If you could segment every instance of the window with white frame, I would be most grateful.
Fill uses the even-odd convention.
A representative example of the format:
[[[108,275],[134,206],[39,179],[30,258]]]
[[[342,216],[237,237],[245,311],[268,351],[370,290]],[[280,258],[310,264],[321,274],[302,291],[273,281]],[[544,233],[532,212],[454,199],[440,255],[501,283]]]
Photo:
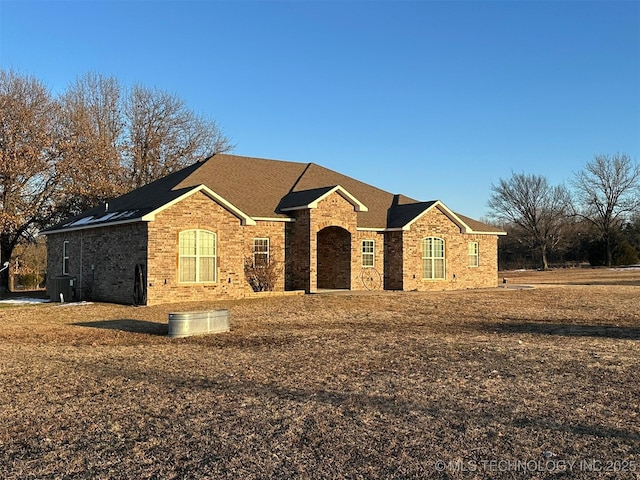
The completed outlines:
[[[210,231],[193,229],[179,232],[179,244],[178,277],[180,283],[209,283],[217,281],[217,237],[215,233]]]
[[[254,266],[258,267],[267,266],[269,262],[269,238],[253,238],[253,256]]]
[[[64,275],[68,275],[69,273],[69,241],[63,241],[62,256],[62,274]]]
[[[445,279],[445,255],[444,240],[436,237],[427,237],[422,240],[422,278],[432,280]]]
[[[375,244],[374,240],[362,240],[362,268],[373,268],[375,265]]]
[[[468,242],[468,267],[479,267],[479,251],[478,242]]]

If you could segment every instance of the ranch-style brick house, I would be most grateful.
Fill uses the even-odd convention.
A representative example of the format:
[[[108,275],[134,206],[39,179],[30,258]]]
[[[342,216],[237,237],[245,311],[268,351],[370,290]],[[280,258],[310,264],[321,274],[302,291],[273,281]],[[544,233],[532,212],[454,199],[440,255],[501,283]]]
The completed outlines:
[[[69,280],[75,298],[109,302],[153,304],[183,301],[240,298],[253,295],[253,289],[245,276],[245,262],[263,264],[269,259],[282,265],[274,290],[303,290],[310,294],[320,289],[441,290],[492,287],[497,286],[497,237],[505,232],[449,210],[441,201],[419,202],[408,197],[387,192],[313,163],[300,163],[218,154],[46,229],[48,250],[48,293],[56,296],[56,282]]]

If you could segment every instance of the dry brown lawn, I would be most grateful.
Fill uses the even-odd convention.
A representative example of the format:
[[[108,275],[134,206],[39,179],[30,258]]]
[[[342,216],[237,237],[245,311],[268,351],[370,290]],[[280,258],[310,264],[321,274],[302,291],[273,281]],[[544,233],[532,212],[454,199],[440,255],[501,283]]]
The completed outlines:
[[[145,478],[465,478],[640,478],[640,271],[590,270],[589,280],[580,272],[562,272],[563,282],[555,272],[533,274],[537,283],[593,283],[528,289],[505,288],[457,292],[320,295],[136,308],[104,304],[69,306],[54,304],[0,309],[0,479]],[[168,311],[229,308],[232,329],[229,333],[172,340],[166,337]],[[531,282],[531,278],[509,274],[510,284]]]
[[[640,286],[640,267],[621,267],[619,268],[573,268],[555,269],[547,271],[536,271],[532,270],[520,271],[510,271],[500,272],[500,278],[507,278],[507,285],[514,283],[520,283],[538,285],[556,285],[560,284],[569,285],[631,285]]]

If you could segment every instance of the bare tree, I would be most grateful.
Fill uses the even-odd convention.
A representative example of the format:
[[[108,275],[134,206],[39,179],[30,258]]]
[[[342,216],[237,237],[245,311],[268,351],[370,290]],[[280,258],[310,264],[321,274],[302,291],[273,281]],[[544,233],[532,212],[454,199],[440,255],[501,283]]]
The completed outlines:
[[[32,77],[19,75],[13,71],[0,70],[0,259],[3,263],[9,260],[16,245],[21,238],[28,237],[41,219],[48,216],[51,211],[51,200],[56,191],[55,121],[57,106],[47,90],[41,83]],[[8,288],[8,272],[6,268],[0,275],[0,291]]]
[[[61,186],[66,192],[64,209],[66,214],[75,214],[107,199],[125,193],[124,172],[121,162],[125,130],[125,123],[121,112],[122,90],[116,78],[89,73],[75,80],[60,100],[61,112],[59,120],[61,154],[67,173],[66,177],[61,179]]]
[[[59,136],[58,149],[67,176],[60,179],[60,188],[66,193],[58,209],[59,217],[72,215],[108,199],[120,195],[216,153],[230,150],[232,146],[215,122],[200,117],[187,107],[184,101],[175,95],[137,85],[129,90],[124,90],[116,79],[89,72],[75,81],[60,99]]]
[[[567,216],[567,211],[569,203],[569,195],[564,186],[550,186],[546,178],[542,176],[522,173],[512,173],[511,179],[500,179],[497,185],[491,185],[491,194],[488,205],[493,211],[492,215],[496,220],[513,223],[519,227],[522,231],[523,238],[530,242],[533,248],[538,248],[542,269],[548,269],[547,253],[560,241]]]
[[[233,147],[215,123],[195,114],[177,97],[158,90],[150,90],[140,86],[124,92],[117,79],[90,73],[78,78],[59,99],[54,99],[42,83],[31,77],[0,69],[0,262],[8,261],[19,240],[31,238],[41,228],[65,217],[154,180],[214,153],[228,151]],[[0,290],[8,287],[7,269],[0,273]]]
[[[620,230],[627,217],[640,209],[640,165],[633,162],[628,155],[618,153],[614,155],[598,155],[581,170],[575,176],[572,182],[576,193],[576,202],[575,213],[593,224],[602,236],[606,247],[607,263],[610,267],[613,262],[613,245],[615,236]]]
[[[126,114],[129,132],[129,146],[126,158],[130,187],[136,188],[213,154],[227,151],[233,148],[228,138],[224,136],[215,122],[200,117],[187,108],[183,100],[176,96],[156,89],[149,89],[136,84],[131,90],[126,107]]]

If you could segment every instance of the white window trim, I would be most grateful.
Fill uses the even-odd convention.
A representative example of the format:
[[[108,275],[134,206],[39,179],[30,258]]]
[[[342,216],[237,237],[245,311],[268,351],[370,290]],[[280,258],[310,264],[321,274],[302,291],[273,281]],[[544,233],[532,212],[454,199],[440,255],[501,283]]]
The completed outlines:
[[[467,252],[468,258],[468,268],[475,268],[479,267],[479,242],[475,241],[470,241],[472,242],[468,242]],[[474,252],[471,252],[470,249],[473,244],[474,246]],[[472,259],[475,260],[474,264],[471,263]]]
[[[446,243],[444,239],[439,237],[424,237],[421,242],[421,255],[422,279],[430,281],[437,281],[446,280]],[[427,256],[425,253],[425,241],[429,239],[438,240],[442,242],[442,257]],[[437,277],[433,276],[429,277],[426,277],[425,274],[424,264],[425,260],[429,260],[431,263],[431,268],[432,276],[435,272],[435,260],[440,260],[441,258],[443,263],[442,268],[442,277]]]
[[[361,260],[363,268],[375,268],[375,240],[369,239],[363,239],[361,244],[362,250],[362,255]],[[373,252],[365,252],[365,242],[370,242]],[[365,265],[365,257],[371,257],[371,265]]]
[[[69,261],[70,259],[68,249],[69,241],[64,240],[66,241],[63,241],[62,256],[62,274],[64,275],[68,275],[69,273]]]
[[[256,237],[254,238],[253,239],[253,262],[254,268],[256,265],[256,255],[260,254],[264,254],[266,253],[267,260],[267,264],[268,264],[270,257],[270,241],[268,237]],[[257,240],[264,241],[266,241],[266,252],[260,252],[256,251],[256,242]]]
[[[187,229],[179,232],[178,237],[178,284],[188,284],[192,285],[197,284],[212,284],[217,283],[218,279],[218,256],[217,233],[204,229]],[[180,237],[183,233],[192,232],[196,232],[196,255],[180,255]],[[195,258],[195,281],[187,281],[181,280],[181,258]],[[200,255],[198,243],[199,242],[200,232],[205,232],[213,235],[214,242],[213,255]],[[214,280],[200,281],[200,258],[213,258],[213,266]]]

